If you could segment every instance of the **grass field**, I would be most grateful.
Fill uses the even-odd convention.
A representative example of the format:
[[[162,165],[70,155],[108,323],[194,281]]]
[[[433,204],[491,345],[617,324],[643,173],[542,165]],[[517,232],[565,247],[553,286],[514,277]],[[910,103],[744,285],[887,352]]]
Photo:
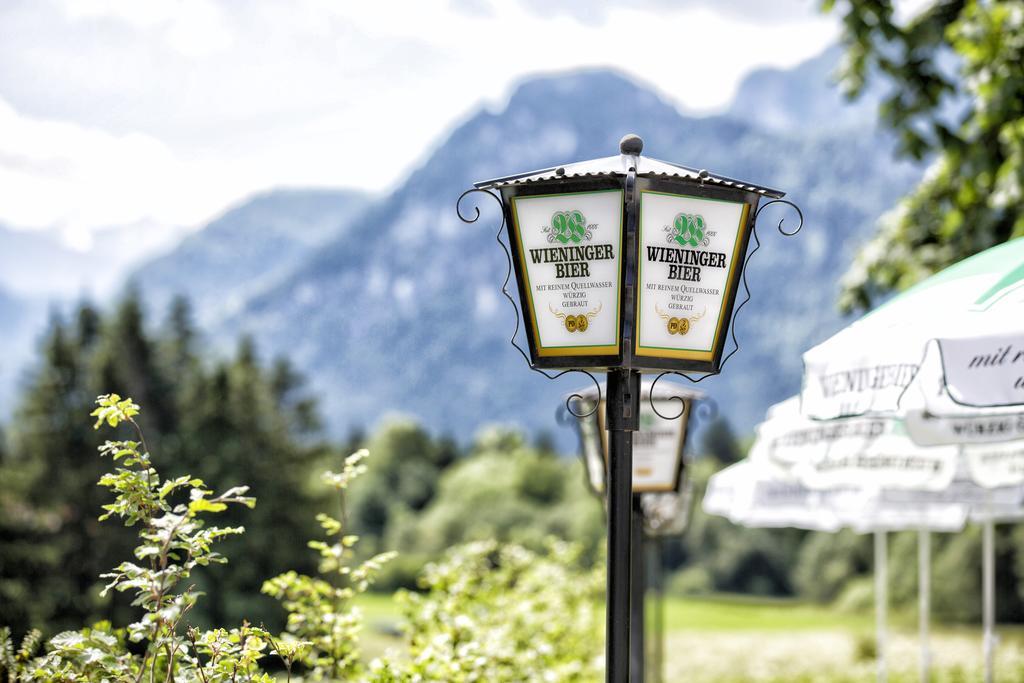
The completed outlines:
[[[743,596],[720,595],[722,596],[686,598],[670,597],[665,600],[665,624],[668,631],[798,630],[839,629],[850,630],[870,630],[873,626],[873,616],[843,613],[822,606],[810,605],[783,599],[760,599]],[[370,624],[398,623],[402,617],[391,595],[382,594],[362,594],[357,603]],[[653,613],[653,607],[649,606],[649,619]]]
[[[824,630],[869,631],[872,627],[873,619],[871,615],[852,614],[841,612],[817,605],[809,605],[789,600],[752,598],[747,596],[716,596],[701,598],[667,598],[665,604],[665,627],[668,632],[687,631],[711,632],[730,631],[787,631]],[[648,618],[653,618],[653,604],[648,605]]]
[[[665,600],[665,681],[685,681],[697,683],[738,683],[748,681],[760,683],[807,682],[849,683],[875,681],[874,638],[874,617],[872,613],[853,614],[790,600],[754,599],[747,596],[715,596],[698,598],[671,597]],[[966,683],[981,680],[982,653],[980,628],[932,626],[931,645],[934,683]],[[396,631],[402,616],[390,595],[362,595],[358,601],[367,621],[363,647],[367,656],[402,656],[404,645]],[[891,682],[918,681],[918,643],[914,615],[896,615],[890,622],[889,670]],[[1000,626],[996,681],[1024,681],[1024,629]]]

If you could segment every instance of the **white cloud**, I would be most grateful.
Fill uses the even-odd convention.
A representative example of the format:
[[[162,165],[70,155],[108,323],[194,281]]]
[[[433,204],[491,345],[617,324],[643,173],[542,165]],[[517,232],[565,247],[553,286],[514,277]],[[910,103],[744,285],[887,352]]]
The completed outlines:
[[[492,288],[481,288],[476,290],[475,299],[475,314],[478,319],[485,320],[493,317],[498,308],[499,300],[497,295]]]
[[[820,17],[811,3],[801,12],[788,2],[787,21],[765,23],[754,13],[714,11],[707,2],[669,8],[652,3],[635,7],[604,4],[600,18],[585,24],[570,14],[545,15],[519,3],[476,1],[474,12],[448,0],[396,3],[305,0],[217,3],[212,0],[15,0],[0,7],[0,205],[0,221],[26,225],[75,224],[82,229],[149,218],[166,223],[197,223],[244,194],[277,185],[348,185],[381,191],[399,180],[443,132],[484,102],[501,102],[514,82],[532,73],[592,66],[616,67],[653,86],[687,110],[712,110],[727,104],[739,80],[755,66],[788,66],[817,53],[836,38],[835,17]]]
[[[227,198],[248,191],[248,183],[225,178],[212,185],[210,179],[216,176],[218,163],[183,161],[165,144],[149,135],[139,133],[115,134],[69,122],[33,118],[22,115],[0,98],[0,188],[0,221],[23,227],[59,228],[71,236],[100,227],[133,223],[153,216],[163,223],[188,225],[199,221],[222,207]]]
[[[111,19],[123,22],[135,29],[158,32],[168,45],[187,57],[204,57],[226,49],[232,44],[232,36],[228,22],[219,6],[207,0],[63,0],[63,8],[68,18],[77,21],[85,19]]]
[[[393,289],[394,298],[397,302],[404,307],[408,307],[412,303],[415,290],[415,286],[413,281],[407,278],[399,278],[394,282]]]

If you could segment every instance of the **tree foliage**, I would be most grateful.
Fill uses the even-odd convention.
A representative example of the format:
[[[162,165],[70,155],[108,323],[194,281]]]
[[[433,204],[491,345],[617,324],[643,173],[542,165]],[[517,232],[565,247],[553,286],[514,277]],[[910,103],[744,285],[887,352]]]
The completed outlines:
[[[673,583],[697,591],[711,590],[735,593],[751,593],[764,596],[778,596],[793,595],[795,591],[794,578],[795,558],[807,533],[792,529],[753,529],[735,525],[725,518],[706,514],[697,504],[693,511],[690,526],[685,536],[678,541],[679,549],[669,548],[668,570],[683,568],[687,575]],[[710,476],[724,464],[707,456],[690,465],[689,473],[697,489],[697,500],[702,499]]]
[[[43,342],[38,364],[30,376],[8,433],[8,451],[0,460],[0,596],[4,621],[20,634],[35,626],[48,633],[101,619],[123,621],[130,615],[129,600],[117,595],[99,596],[97,577],[117,559],[131,552],[130,539],[94,519],[105,502],[105,492],[95,484],[105,472],[103,462],[82,455],[103,444],[81,417],[91,409],[91,397],[112,390],[124,395],[147,396],[147,410],[136,418],[153,443],[167,458],[169,476],[188,474],[207,481],[246,481],[266,504],[244,513],[231,507],[222,514],[226,526],[239,526],[244,516],[265,531],[224,540],[225,553],[247,558],[218,572],[198,572],[192,579],[210,597],[193,609],[192,618],[200,625],[238,621],[244,616],[272,625],[281,624],[280,612],[272,599],[258,595],[263,579],[290,568],[311,572],[316,564],[305,554],[302,540],[316,531],[313,514],[322,499],[312,472],[331,454],[318,437],[314,406],[294,372],[283,360],[265,368],[250,341],[242,339],[235,353],[221,360],[203,357],[184,301],[175,302],[165,325],[154,328],[148,324],[137,294],[131,292],[106,315],[84,303],[67,319],[55,317]]]
[[[132,613],[128,598],[115,593],[100,597],[98,575],[131,551],[130,539],[94,519],[106,496],[95,483],[105,472],[102,462],[80,456],[102,444],[80,415],[91,410],[91,396],[113,389],[122,395],[149,395],[155,406],[134,418],[166,457],[168,476],[189,474],[205,481],[245,481],[262,503],[253,510],[228,509],[219,514],[225,526],[254,526],[262,531],[223,539],[222,553],[246,560],[193,575],[192,580],[207,597],[192,609],[191,620],[201,628],[248,619],[275,628],[283,625],[276,601],[259,591],[266,578],[292,570],[307,576],[317,567],[301,540],[315,533],[314,511],[330,504],[334,515],[363,540],[355,558],[362,561],[393,548],[403,554],[384,567],[377,588],[414,587],[421,569],[458,543],[492,538],[519,542],[540,551],[547,535],[582,543],[587,560],[594,560],[604,532],[601,505],[586,492],[579,463],[560,458],[543,439],[530,446],[521,434],[508,430],[485,431],[468,449],[407,419],[386,421],[367,437],[355,432],[343,447],[323,443],[316,408],[297,374],[285,360],[262,364],[251,341],[242,338],[233,353],[221,359],[202,355],[203,337],[192,327],[186,302],[175,301],[163,325],[148,324],[136,294],[131,293],[108,314],[84,303],[69,319],[54,318],[8,434],[11,447],[0,453],[0,593],[4,620],[19,635],[36,626],[46,635],[99,620],[124,623]],[[339,456],[365,446],[373,452],[376,464],[355,489],[336,498],[323,495],[318,475]]]
[[[723,417],[716,417],[704,430],[701,437],[701,452],[705,455],[715,458],[718,462],[728,465],[739,461],[743,455],[742,451],[728,420]]]
[[[368,588],[393,553],[383,553],[362,562],[354,561],[359,540],[340,519],[321,513],[316,517],[327,539],[308,543],[320,557],[316,576],[289,570],[265,582],[263,592],[280,601],[287,612],[287,629],[279,635],[244,621],[236,628],[198,628],[190,622],[190,614],[204,597],[190,581],[198,568],[228,562],[217,549],[225,539],[243,534],[244,528],[208,524],[234,506],[253,509],[256,503],[243,484],[215,494],[204,481],[189,474],[167,478],[156,468],[138,418],[141,408],[130,399],[113,394],[98,397],[94,428],[130,427],[130,439],[103,442],[98,449],[110,464],[98,483],[113,495],[99,521],[114,518],[137,530],[133,556],[102,576],[108,581],[103,591],[131,594],[134,619],[123,628],[108,621],[57,634],[43,644],[39,630],[31,630],[16,649],[9,627],[0,628],[0,681],[127,681],[155,683],[271,683],[277,678],[266,668],[279,660],[289,681],[368,681],[372,683],[545,680],[561,683],[597,679],[600,666],[601,572],[580,564],[580,548],[550,539],[542,553],[489,541],[455,549],[444,561],[428,568],[422,580],[425,595],[406,595],[410,657],[364,663],[358,647],[362,618],[353,600]],[[364,450],[347,458],[340,472],[328,472],[322,477],[337,494],[344,495],[352,482],[366,471]]]
[[[911,158],[930,161],[923,181],[884,218],[875,237],[863,248],[845,277],[842,308],[868,307],[884,292],[906,288],[929,275],[968,256],[1012,238],[1024,236],[1024,30],[1024,0],[934,0],[908,20],[900,21],[892,0],[824,0],[826,11],[840,5],[846,58],[840,76],[849,95],[858,96],[872,79],[886,82],[892,87],[881,107],[881,120],[898,134],[902,152]]]
[[[288,571],[265,583],[264,592],[281,601],[288,613],[288,631],[276,637],[269,630],[242,622],[241,627],[200,629],[189,623],[188,616],[203,596],[190,581],[196,568],[226,563],[228,559],[214,548],[227,538],[245,533],[242,527],[207,525],[208,516],[224,514],[232,505],[254,509],[255,499],[246,495],[249,486],[235,486],[217,495],[200,479],[188,474],[166,479],[156,470],[139,421],[140,408],[134,401],[112,394],[98,397],[94,428],[131,425],[133,440],[104,441],[98,451],[113,462],[113,470],[103,473],[98,484],[114,494],[113,502],[105,504],[98,521],[119,518],[125,527],[138,527],[133,560],[123,561],[101,577],[108,581],[102,592],[129,593],[138,617],[125,627],[114,627],[108,620],[83,629],[63,631],[46,642],[43,654],[36,654],[42,642],[40,630],[31,630],[16,651],[7,625],[0,632],[0,674],[10,683],[33,680],[237,683],[271,683],[276,679],[260,667],[269,656],[280,658],[290,681],[294,666],[303,670],[306,680],[352,680],[364,672],[357,644],[362,619],[352,604],[353,597],[366,590],[388,554],[354,566],[349,563],[358,538],[347,534],[341,522],[321,513],[317,518],[330,541],[313,541],[308,544],[320,554],[320,574],[333,577],[334,581]],[[324,479],[339,493],[365,470],[363,450],[347,459],[341,472],[324,474]]]
[[[407,543],[399,546],[437,557],[451,546],[469,541],[493,540],[521,544],[538,551],[544,548],[548,537],[552,536],[582,544],[587,559],[593,560],[603,541],[603,511],[600,503],[591,496],[584,485],[582,466],[579,461],[562,459],[553,453],[527,445],[520,434],[504,429],[491,429],[481,433],[470,449],[469,454],[443,473],[438,482],[437,495],[417,518],[408,520]]]
[[[795,581],[801,595],[820,602],[835,600],[855,577],[868,575],[873,567],[871,535],[858,535],[848,529],[835,534],[811,533],[801,547],[795,569]],[[896,564],[896,574],[901,576],[908,565]]]
[[[345,513],[353,531],[363,538],[361,558],[392,548],[402,553],[381,572],[380,588],[416,588],[418,575],[428,562],[439,560],[450,547],[464,542],[490,539],[516,543],[541,551],[548,536],[581,544],[587,559],[592,561],[603,536],[603,513],[600,504],[585,490],[580,462],[559,457],[543,441],[529,446],[522,434],[506,429],[484,429],[468,448],[459,449],[449,438],[432,436],[422,427],[406,419],[385,421],[364,444],[374,453],[375,465],[346,499]]]
[[[376,465],[366,476],[360,487],[352,493],[346,502],[346,514],[350,516],[353,529],[366,539],[366,551],[376,553],[393,541],[404,521],[414,519],[434,498],[441,473],[459,457],[458,448],[448,439],[436,439],[423,427],[408,419],[395,419],[384,423],[366,443],[366,447],[374,454]]]
[[[563,683],[599,680],[601,674],[603,610],[600,603],[604,586],[604,572],[581,563],[579,546],[549,540],[541,552],[491,540],[472,543],[453,549],[442,562],[427,566],[421,581],[425,593],[403,593],[409,640],[409,662],[376,663],[375,670],[383,679],[437,683],[547,681]]]

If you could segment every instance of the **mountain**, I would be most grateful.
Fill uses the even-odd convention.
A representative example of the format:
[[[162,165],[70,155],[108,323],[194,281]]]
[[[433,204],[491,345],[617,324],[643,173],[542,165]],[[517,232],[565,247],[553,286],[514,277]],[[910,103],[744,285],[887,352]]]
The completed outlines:
[[[193,304],[197,319],[203,325],[210,326],[239,309],[249,297],[273,285],[328,240],[340,238],[346,227],[368,205],[369,197],[364,193],[348,190],[272,190],[257,195],[228,210],[195,233],[189,236],[170,252],[137,268],[133,276],[141,285],[148,302],[157,310],[163,310],[174,294],[186,295]]]
[[[34,230],[16,229],[0,225],[0,420],[13,410],[18,381],[32,359],[36,341],[42,333],[49,315],[80,299],[96,298],[102,301],[121,285],[127,272],[138,263],[159,253],[181,237],[182,229],[146,221],[102,228],[94,232],[85,243],[76,243],[56,229]]]
[[[785,189],[803,209],[807,224],[800,236],[786,240],[773,231],[780,215],[766,216],[758,228],[764,247],[751,261],[748,276],[754,300],[741,312],[735,329],[742,348],[720,375],[699,385],[715,397],[722,413],[743,430],[751,427],[769,404],[799,390],[802,351],[843,324],[835,310],[837,280],[879,216],[920,176],[917,168],[892,161],[892,142],[875,131],[872,117],[838,130],[826,120],[811,128],[778,118],[780,128],[765,126],[759,112],[738,106],[720,117],[685,117],[667,100],[616,72],[596,70],[535,78],[521,83],[501,112],[479,111],[463,123],[391,194],[373,203],[340,235],[320,246],[276,285],[251,298],[216,331],[222,337],[245,331],[254,335],[267,353],[285,353],[305,371],[324,398],[328,423],[339,433],[351,425],[373,423],[383,412],[400,411],[417,415],[429,426],[466,437],[482,424],[496,421],[552,430],[563,395],[589,381],[575,374],[553,383],[530,371],[507,341],[515,326],[512,310],[499,293],[506,268],[505,257],[493,239],[500,217],[493,199],[477,196],[483,215],[475,224],[463,224],[455,214],[455,200],[475,180],[616,153],[618,139],[627,131],[641,134],[650,155]],[[778,98],[811,92],[816,69],[797,70],[791,77],[774,79]],[[559,442],[571,448],[573,436],[563,429]],[[804,116],[815,117],[813,105],[794,108]]]
[[[27,308],[25,302],[17,298],[11,293],[0,287],[0,330],[4,330],[6,334],[0,336],[0,343],[4,343],[2,340],[9,336],[10,332],[19,328],[22,324]]]
[[[861,129],[873,121],[883,97],[883,89],[871,78],[861,96],[851,102],[844,96],[837,83],[837,70],[843,54],[842,47],[833,46],[821,54],[790,69],[766,68],[753,71],[742,80],[727,112],[729,116],[772,131],[819,131],[825,128],[838,129],[850,128]]]
[[[50,312],[60,312],[81,299],[93,298],[101,304],[130,277],[139,281],[150,303],[160,312],[174,293],[185,294],[196,304],[200,321],[213,328],[216,320],[234,310],[245,297],[273,283],[326,240],[336,236],[368,202],[367,194],[351,191],[305,189],[271,191],[256,196],[232,208],[200,230],[183,238],[184,230],[145,221],[97,230],[86,243],[74,247],[56,230],[18,230],[0,225],[0,392],[0,417],[11,414],[20,373],[31,361],[35,342],[42,332]]]
[[[156,312],[177,292],[191,297],[212,346],[243,332],[253,334],[265,354],[286,354],[304,371],[322,397],[328,425],[336,435],[395,411],[415,414],[430,427],[467,438],[483,423],[500,422],[553,431],[564,395],[590,381],[576,374],[552,383],[532,371],[507,341],[515,326],[514,312],[500,293],[507,260],[493,238],[500,219],[494,200],[476,194],[483,216],[473,225],[459,221],[455,200],[474,180],[613,154],[623,133],[640,133],[649,155],[784,189],[804,210],[806,225],[800,236],[784,240],[773,229],[782,214],[767,210],[758,230],[764,246],[752,259],[747,273],[754,300],[740,312],[735,329],[742,348],[727,364],[722,375],[700,383],[739,430],[749,429],[770,404],[799,390],[801,352],[844,324],[834,310],[839,278],[881,214],[920,177],[920,168],[892,160],[893,142],[875,128],[874,104],[849,108],[829,83],[838,53],[834,50],[793,69],[757,71],[741,85],[734,104],[720,116],[688,117],[664,97],[611,70],[592,70],[535,77],[521,82],[500,111],[477,110],[435,146],[420,166],[386,196],[376,198],[341,190],[279,190],[262,194],[230,209],[172,249],[136,268],[133,276]],[[64,268],[65,259],[43,255],[0,261],[24,269],[16,280]],[[571,431],[559,431],[559,444],[566,449],[576,446]],[[24,311],[25,298],[15,291],[16,308]],[[42,320],[46,305],[28,305]],[[0,399],[12,375],[0,379]],[[0,260],[8,239],[0,232]],[[32,335],[19,332],[24,347]]]

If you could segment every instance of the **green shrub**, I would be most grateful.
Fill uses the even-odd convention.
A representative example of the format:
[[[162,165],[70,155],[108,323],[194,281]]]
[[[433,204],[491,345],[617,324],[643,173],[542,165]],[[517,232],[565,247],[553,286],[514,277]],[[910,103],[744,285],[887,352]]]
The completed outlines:
[[[416,590],[419,585],[419,578],[432,556],[427,554],[419,553],[403,553],[383,567],[377,577],[374,588],[375,592],[391,594],[400,589]]]
[[[854,643],[853,655],[854,661],[861,662],[874,661],[877,657],[877,641],[874,635],[860,634],[856,636]]]
[[[874,600],[875,594],[873,577],[851,578],[845,585],[835,602],[836,609],[849,613],[870,613],[874,608]]]
[[[713,579],[704,567],[694,566],[675,573],[669,578],[667,586],[667,593],[671,595],[683,596],[692,595],[702,595],[712,593],[714,586]]]
[[[271,655],[281,659],[290,679],[293,666],[298,663],[312,680],[345,680],[362,673],[357,640],[362,618],[351,602],[355,595],[366,590],[389,554],[381,555],[355,567],[348,566],[357,537],[345,535],[340,522],[324,514],[317,517],[331,542],[313,541],[309,545],[320,553],[320,569],[330,580],[287,572],[267,582],[264,591],[281,601],[288,612],[288,629],[281,637],[245,623],[236,628],[200,630],[189,625],[187,615],[201,597],[191,582],[193,569],[228,562],[215,548],[222,539],[245,532],[242,527],[208,526],[207,520],[234,505],[253,507],[256,500],[246,496],[247,486],[237,486],[215,495],[201,479],[185,475],[165,480],[155,468],[136,416],[141,409],[132,401],[113,394],[98,397],[95,428],[130,425],[137,440],[106,441],[98,450],[117,464],[98,482],[116,495],[99,520],[115,517],[138,529],[134,560],[123,562],[102,577],[109,582],[103,590],[130,593],[142,615],[124,628],[104,622],[76,631],[65,631],[50,639],[38,656],[39,633],[33,630],[15,652],[9,628],[0,632],[0,676],[7,681],[201,681],[205,683],[272,683],[274,679],[260,668],[260,662]],[[329,484],[341,493],[364,469],[365,451],[347,458],[343,472],[324,475]]]
[[[795,573],[795,580],[800,594],[814,600],[825,602],[835,599],[851,579],[869,572],[872,566],[871,539],[869,535],[859,535],[849,531],[843,531],[835,534],[819,533],[810,533],[800,548]]]
[[[408,621],[409,657],[363,665],[359,644],[362,616],[354,604],[355,597],[368,589],[394,553],[383,553],[355,564],[358,537],[347,533],[344,522],[322,513],[316,517],[327,538],[308,543],[320,555],[317,577],[289,570],[265,582],[263,592],[280,602],[287,613],[287,630],[279,635],[244,622],[236,628],[199,629],[189,624],[188,614],[202,597],[192,581],[195,569],[228,562],[215,548],[222,539],[244,533],[243,527],[210,526],[208,520],[234,506],[254,507],[244,485],[216,494],[200,479],[186,475],[164,479],[155,467],[138,422],[139,405],[113,394],[97,399],[96,428],[130,426],[135,440],[106,441],[99,450],[116,464],[99,482],[114,494],[100,519],[118,518],[138,531],[134,557],[103,576],[108,582],[105,590],[133,595],[139,618],[123,628],[106,622],[51,637],[39,654],[41,635],[33,630],[16,649],[9,629],[0,629],[0,679],[6,683],[21,681],[127,681],[155,683],[275,683],[263,665],[283,665],[289,682],[295,674],[305,681],[368,681],[372,683],[430,683],[548,681],[555,683],[597,680],[600,676],[603,572],[584,565],[581,547],[549,539],[541,551],[484,540],[452,550],[443,562],[427,566],[420,580],[422,594],[402,593]],[[324,480],[341,496],[365,470],[366,450],[346,458],[342,472],[324,474]]]
[[[475,542],[452,550],[442,562],[428,566],[422,580],[423,594],[401,593],[407,619],[411,662],[399,664],[375,663],[374,669],[384,680],[454,683],[483,680],[492,683],[516,683],[527,681],[575,682],[599,680],[602,664],[602,638],[603,610],[600,603],[604,582],[603,571],[582,567],[579,547],[549,539],[546,551],[540,553],[515,545],[502,545],[494,541]]]
[[[516,433],[493,428],[481,434],[469,455],[443,472],[438,481],[436,497],[417,515],[409,520],[402,538],[394,536],[391,542],[410,541],[400,546],[438,558],[451,546],[473,541],[494,540],[522,545],[535,550],[543,550],[546,538],[553,536],[583,544],[589,559],[593,559],[597,545],[602,545],[604,517],[602,507],[585,488],[581,463],[577,460],[567,461],[527,446]]]

